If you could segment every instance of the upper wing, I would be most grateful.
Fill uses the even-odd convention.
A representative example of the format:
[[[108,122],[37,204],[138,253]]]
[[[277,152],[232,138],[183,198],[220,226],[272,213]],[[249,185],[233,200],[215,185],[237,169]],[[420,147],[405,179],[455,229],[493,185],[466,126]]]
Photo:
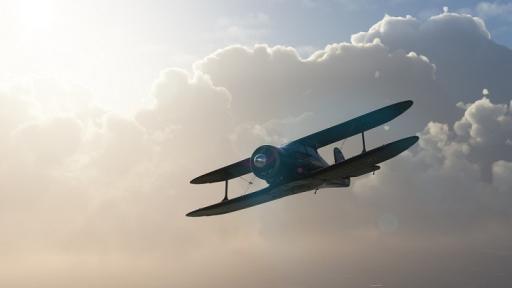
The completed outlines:
[[[383,162],[398,155],[413,145],[419,140],[418,136],[413,136],[392,142],[358,155],[347,160],[322,169],[316,172],[312,176],[312,178],[325,181],[328,180],[333,180],[348,177],[354,177],[375,171],[381,168],[375,164]]]
[[[298,143],[306,145],[311,147],[318,148],[331,144],[342,139],[347,138],[385,123],[393,119],[401,114],[409,108],[414,103],[409,100],[396,103],[374,111],[345,122],[301,138],[290,143],[291,144]],[[197,177],[189,182],[193,184],[200,184],[218,182],[229,180],[238,177],[242,176],[251,172],[250,157],[240,161]]]
[[[217,182],[229,180],[238,177],[242,176],[251,172],[250,161],[250,157],[240,161],[224,167],[218,169],[195,178],[189,182],[195,184],[200,184]]]
[[[381,125],[397,117],[411,107],[413,103],[410,99],[387,106],[350,120],[323,130],[298,139],[290,143],[300,143],[315,148],[319,148],[352,136]]]

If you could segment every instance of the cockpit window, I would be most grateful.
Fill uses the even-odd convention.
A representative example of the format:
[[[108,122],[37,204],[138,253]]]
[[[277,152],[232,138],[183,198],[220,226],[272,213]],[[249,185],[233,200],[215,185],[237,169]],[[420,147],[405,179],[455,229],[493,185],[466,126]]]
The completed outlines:
[[[310,155],[317,155],[317,153],[315,149],[305,145],[299,144],[297,145],[291,145],[286,148],[291,149],[289,150],[293,151]]]
[[[292,145],[287,145],[289,146],[285,147],[291,151],[299,152],[302,153],[306,153],[305,147],[304,145],[300,145],[294,144]]]

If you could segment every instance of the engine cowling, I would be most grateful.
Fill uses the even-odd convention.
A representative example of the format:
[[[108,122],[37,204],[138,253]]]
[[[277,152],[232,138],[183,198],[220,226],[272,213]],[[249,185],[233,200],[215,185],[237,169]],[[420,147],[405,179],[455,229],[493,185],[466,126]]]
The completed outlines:
[[[259,178],[270,182],[278,176],[282,166],[283,158],[283,152],[281,149],[271,145],[264,145],[257,148],[253,153],[251,157],[251,169],[254,174]]]

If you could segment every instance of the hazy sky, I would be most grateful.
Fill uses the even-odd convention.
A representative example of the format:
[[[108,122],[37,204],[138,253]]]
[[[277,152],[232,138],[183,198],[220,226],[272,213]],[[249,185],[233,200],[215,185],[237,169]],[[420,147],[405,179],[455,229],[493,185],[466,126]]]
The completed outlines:
[[[3,1],[0,5],[0,197],[0,287],[495,287],[512,286],[512,80],[512,3],[468,1],[305,1]],[[186,218],[185,213],[222,199],[222,185],[189,185],[190,178],[248,156],[260,144],[278,145],[405,98],[415,100],[414,107],[397,119],[368,133],[369,148],[415,134],[421,136],[417,146],[382,165],[380,172],[355,179],[352,187],[302,194],[220,217]],[[361,150],[359,137],[337,144],[349,158]],[[253,188],[236,179],[231,186],[235,196],[262,186],[261,180]],[[329,162],[333,162],[331,145],[320,151]]]
[[[152,101],[149,95],[151,83],[165,67],[178,67],[190,70],[193,62],[226,45],[263,43],[295,47],[305,57],[329,44],[350,40],[352,34],[367,29],[386,14],[393,15],[412,15],[420,19],[424,19],[442,11],[443,6],[449,7],[451,11],[460,11],[483,17],[496,42],[506,45],[512,44],[510,27],[512,6],[504,2],[489,3],[476,1],[424,1],[404,0],[384,1],[308,0],[300,1],[278,0],[252,1],[127,1],[65,1],[53,0],[36,1],[30,0],[12,1],[2,1],[0,13],[0,29],[3,39],[0,74],[3,78],[16,80],[39,77],[74,83],[91,92],[98,103],[115,111],[132,112],[143,103]]]

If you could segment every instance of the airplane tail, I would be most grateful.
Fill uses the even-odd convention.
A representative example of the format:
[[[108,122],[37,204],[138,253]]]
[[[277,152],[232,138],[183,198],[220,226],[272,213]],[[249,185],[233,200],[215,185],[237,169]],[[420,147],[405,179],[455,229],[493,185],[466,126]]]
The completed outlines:
[[[335,147],[334,150],[333,149],[335,163],[339,163],[344,161],[345,159],[345,158],[341,150],[337,147]]]

